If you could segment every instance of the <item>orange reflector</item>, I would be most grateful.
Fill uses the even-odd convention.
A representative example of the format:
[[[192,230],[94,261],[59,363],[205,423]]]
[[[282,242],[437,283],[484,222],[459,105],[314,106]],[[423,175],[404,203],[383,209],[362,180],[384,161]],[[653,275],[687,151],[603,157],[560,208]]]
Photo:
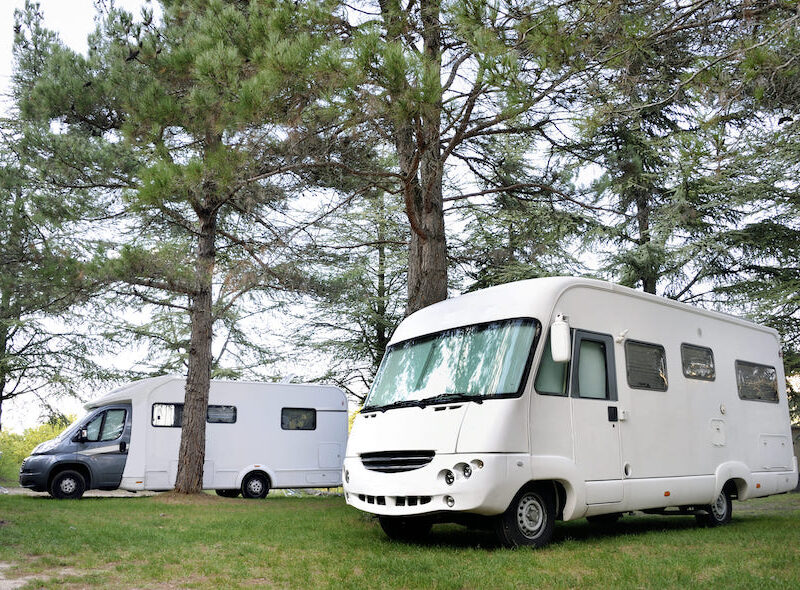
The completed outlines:
[[[760,488],[761,486],[760,482],[759,484],[758,482],[756,485],[756,488]]]
[[[665,497],[669,497],[670,495],[670,491],[665,491],[664,494]]]

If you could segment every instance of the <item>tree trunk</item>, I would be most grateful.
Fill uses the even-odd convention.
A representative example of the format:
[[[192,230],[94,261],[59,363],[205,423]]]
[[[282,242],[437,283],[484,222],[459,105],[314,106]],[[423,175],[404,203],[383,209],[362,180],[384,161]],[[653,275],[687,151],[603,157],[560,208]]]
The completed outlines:
[[[640,193],[636,197],[635,201],[637,208],[637,220],[639,237],[638,240],[640,247],[645,247],[649,246],[652,239],[649,223],[650,221],[650,204],[648,195]],[[651,259],[652,251],[650,251],[642,266],[639,270],[640,277],[639,278],[642,283],[643,290],[648,293],[656,294],[656,290],[659,271],[655,262]]]
[[[418,113],[408,113],[405,119],[394,120],[395,143],[400,170],[404,178],[404,190],[405,208],[411,229],[408,270],[408,295],[406,315],[447,298],[447,252],[444,226],[442,192],[443,160],[440,143],[442,102],[441,76],[441,26],[440,22],[441,0],[420,0],[420,18],[425,68],[429,70],[426,80],[417,80],[417,84],[438,84],[438,88],[426,88],[423,94],[435,97],[433,101],[418,104]],[[388,38],[399,44],[406,44],[406,28],[413,19],[405,15],[398,0],[379,0]],[[401,102],[407,99],[410,83],[404,78],[397,87],[388,88],[393,102]],[[410,51],[415,51],[415,47],[404,47]]]
[[[215,260],[215,238],[217,219],[216,210],[198,212],[200,226],[195,281],[195,290],[190,302],[191,335],[182,429],[175,490],[180,493],[199,493],[202,489],[203,470],[205,451],[205,432],[212,363],[212,283]]]

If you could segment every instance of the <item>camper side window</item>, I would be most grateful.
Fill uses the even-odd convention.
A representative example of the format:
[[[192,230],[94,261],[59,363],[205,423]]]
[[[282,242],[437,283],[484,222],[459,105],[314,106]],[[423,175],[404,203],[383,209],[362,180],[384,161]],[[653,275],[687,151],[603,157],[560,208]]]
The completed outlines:
[[[774,367],[736,360],[735,365],[739,398],[745,400],[764,401],[778,403],[778,394],[777,373]]]
[[[683,343],[681,346],[682,368],[684,376],[688,378],[711,381],[715,380],[715,371],[713,353],[711,349]]]
[[[152,425],[159,427],[182,427],[183,404],[165,403],[155,403],[152,407]],[[207,409],[207,423],[236,423],[237,411],[235,406],[225,405],[209,405]]]
[[[183,404],[163,403],[154,403],[152,407],[152,425],[158,427],[181,427],[182,423]]]
[[[542,394],[557,395],[567,395],[567,379],[569,363],[557,363],[552,360],[551,341],[549,333],[548,333],[535,382],[535,387],[536,391]]]
[[[660,391],[666,391],[668,387],[665,350],[663,346],[654,344],[627,340],[625,344],[627,378],[629,386],[633,388]]]
[[[616,400],[616,378],[614,370],[613,341],[610,335],[579,330],[575,330],[571,382],[572,397],[600,400]]]
[[[316,430],[316,410],[307,408],[283,408],[281,412],[281,428],[284,430]]]

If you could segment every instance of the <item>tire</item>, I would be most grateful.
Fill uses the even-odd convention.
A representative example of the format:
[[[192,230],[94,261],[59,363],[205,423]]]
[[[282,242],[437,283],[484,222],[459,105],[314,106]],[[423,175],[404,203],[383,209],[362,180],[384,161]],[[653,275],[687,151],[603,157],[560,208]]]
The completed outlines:
[[[704,513],[695,515],[697,520],[701,525],[712,527],[721,526],[730,523],[732,516],[732,504],[731,495],[727,488],[723,488],[713,504],[703,507]]]
[[[622,515],[621,513],[609,513],[611,514],[606,514],[591,516],[587,517],[587,521],[593,525],[602,526],[609,526],[613,525],[618,522]]]
[[[241,492],[243,497],[249,499],[262,499],[266,497],[269,491],[269,480],[263,473],[253,472],[245,476],[241,485]]]
[[[86,488],[85,478],[79,472],[72,470],[66,470],[57,474],[51,482],[49,492],[54,498],[61,499],[77,499],[81,498]]]
[[[227,498],[235,498],[239,496],[241,490],[235,489],[218,489],[214,492],[219,496]]]
[[[432,528],[432,521],[424,517],[404,517],[378,516],[379,522],[385,534],[391,539],[396,541],[409,542],[420,541],[426,537]]]
[[[553,491],[542,487],[525,487],[517,494],[505,512],[497,516],[495,522],[495,531],[498,539],[505,547],[512,548],[527,546],[538,548],[548,544],[552,537],[556,512]]]

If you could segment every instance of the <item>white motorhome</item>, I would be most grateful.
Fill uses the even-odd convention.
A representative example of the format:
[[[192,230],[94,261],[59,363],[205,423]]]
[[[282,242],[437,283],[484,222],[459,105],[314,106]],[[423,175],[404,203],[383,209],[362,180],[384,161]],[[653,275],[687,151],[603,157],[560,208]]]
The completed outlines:
[[[492,524],[502,544],[540,546],[549,542],[556,519],[612,521],[630,510],[694,515],[703,523],[715,526],[730,521],[733,497],[743,500],[792,490],[798,479],[797,461],[793,454],[779,336],[774,330],[723,314],[707,311],[601,281],[569,278],[543,278],[495,286],[436,304],[408,316],[394,333],[365,405],[353,424],[344,464],[345,494],[348,504],[376,515],[389,537],[407,539],[424,535],[436,521]]]
[[[219,495],[234,497],[240,493],[247,498],[264,498],[271,488],[337,487],[341,485],[342,464],[348,431],[347,401],[343,390],[329,386],[212,380],[209,394],[203,488],[216,490]],[[184,377],[163,376],[133,382],[86,404],[87,415],[73,424],[57,438],[39,445],[21,466],[20,484],[36,491],[47,491],[58,498],[78,498],[86,489],[167,490],[174,488],[177,471],[185,385]]]

